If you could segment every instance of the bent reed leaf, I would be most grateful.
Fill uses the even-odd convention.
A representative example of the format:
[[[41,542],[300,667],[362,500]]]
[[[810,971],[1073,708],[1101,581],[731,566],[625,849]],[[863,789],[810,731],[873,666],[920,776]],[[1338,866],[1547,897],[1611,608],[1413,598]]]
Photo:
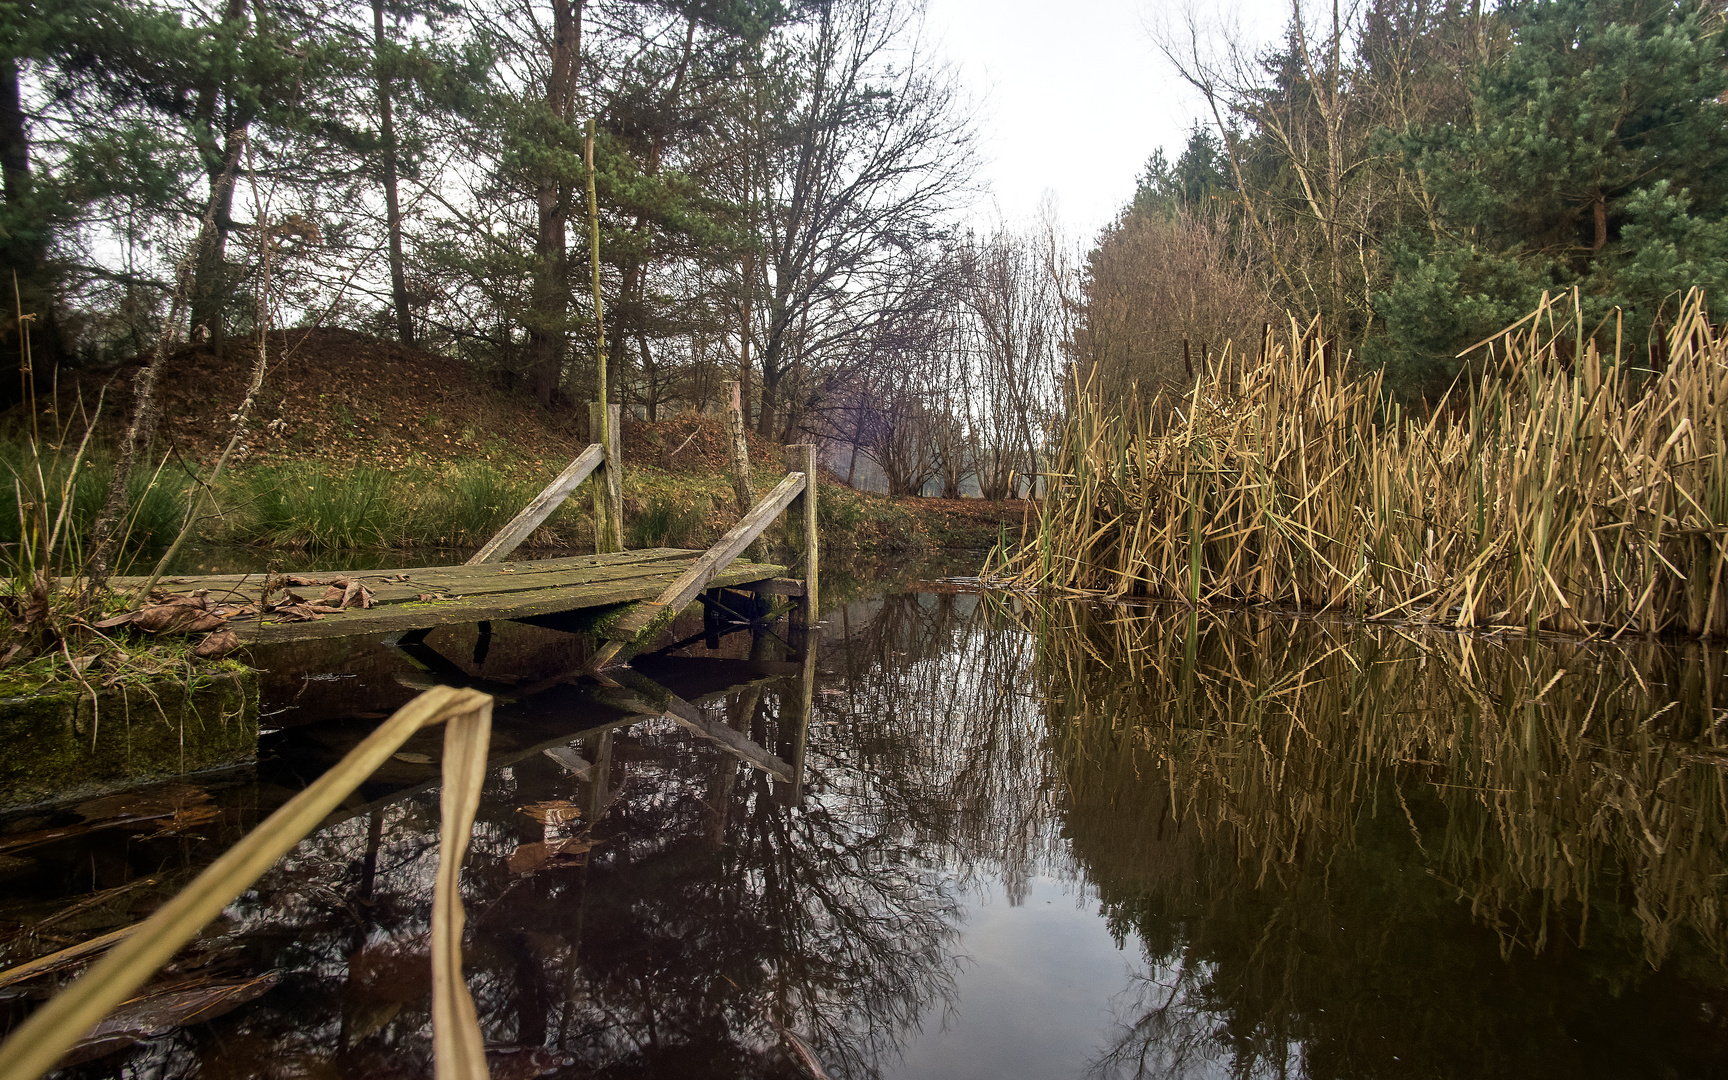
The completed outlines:
[[[439,926],[439,913],[455,922],[455,952],[434,960],[434,978],[448,981],[453,963],[459,980],[461,908],[454,894],[457,867],[464,853],[485,768],[492,698],[477,691],[438,686],[426,691],[399,709],[330,770],[281,807],[117,945],[79,979],[32,1014],[0,1046],[0,1076],[8,1080],[33,1080],[53,1068],[73,1045],[149,979],[238,896],[315,828],[414,733],[435,723],[451,722],[446,738],[444,815],[433,935],[436,955],[441,940],[448,949],[449,925]],[[483,1053],[480,1072],[473,1072],[473,1050],[481,1041],[470,1000],[465,1011],[459,1005],[467,990],[446,985],[436,1040],[439,1077],[485,1077]],[[446,1045],[460,1057],[448,1072],[443,1058]],[[473,1030],[454,1034],[444,1029],[450,1024],[473,1026]]]

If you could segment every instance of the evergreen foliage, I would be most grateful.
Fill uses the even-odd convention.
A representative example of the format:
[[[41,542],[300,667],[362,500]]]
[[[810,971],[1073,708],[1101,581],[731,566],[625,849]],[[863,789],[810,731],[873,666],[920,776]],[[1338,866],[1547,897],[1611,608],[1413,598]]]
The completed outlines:
[[[1374,301],[1386,325],[1377,353],[1408,383],[1442,385],[1455,372],[1454,354],[1508,325],[1549,293],[1578,288],[1587,321],[1641,349],[1686,289],[1697,285],[1718,296],[1728,281],[1728,115],[1720,99],[1728,85],[1720,17],[1702,4],[1650,0],[1526,0],[1506,12],[1513,25],[1513,45],[1505,60],[1482,71],[1474,88],[1471,123],[1435,126],[1409,133],[1398,142],[1404,163],[1420,177],[1435,206],[1431,225],[1398,231],[1384,244],[1392,279]],[[1614,309],[1624,312],[1624,329],[1613,326]]]

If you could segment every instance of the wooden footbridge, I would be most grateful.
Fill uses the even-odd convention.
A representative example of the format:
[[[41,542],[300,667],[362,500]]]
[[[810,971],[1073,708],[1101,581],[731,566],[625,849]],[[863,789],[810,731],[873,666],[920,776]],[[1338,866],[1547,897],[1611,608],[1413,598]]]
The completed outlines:
[[[553,621],[561,628],[588,632],[605,639],[593,662],[598,669],[647,644],[686,607],[716,589],[731,588],[750,593],[796,597],[807,617],[816,610],[818,574],[815,447],[804,444],[786,447],[787,475],[712,547],[705,551],[660,548],[623,552],[617,411],[614,405],[610,445],[591,444],[466,564],[364,572],[343,571],[167,577],[157,584],[182,594],[207,590],[210,601],[232,606],[229,626],[245,645],[376,634],[414,641],[438,626],[509,620]],[[538,560],[511,560],[512,552],[592,475],[597,554]],[[738,559],[784,513],[790,532],[801,533],[801,573],[794,579],[783,566]],[[351,598],[363,597],[362,606],[320,602],[310,589],[340,580]],[[118,591],[144,589],[147,579],[122,577],[111,582]]]

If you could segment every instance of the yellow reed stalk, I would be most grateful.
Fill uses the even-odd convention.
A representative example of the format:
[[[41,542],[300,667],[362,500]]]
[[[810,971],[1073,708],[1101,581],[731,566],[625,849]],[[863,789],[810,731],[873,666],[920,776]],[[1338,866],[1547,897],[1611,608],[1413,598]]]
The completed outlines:
[[[438,686],[419,695],[392,715],[345,757],[216,860],[80,978],[37,1010],[0,1045],[0,1080],[33,1080],[50,1070],[75,1043],[154,974],[282,856],[309,834],[416,731],[447,720],[445,818],[440,850],[439,882],[449,877],[451,890],[472,823],[485,766],[492,698],[477,691]],[[439,925],[439,909],[434,911],[434,985],[443,987],[444,1021],[436,1035],[439,1080],[482,1080],[487,1075],[483,1055],[473,1056],[481,1040],[470,999],[465,1013],[451,1002],[468,997],[460,972],[460,903],[452,908],[442,889],[434,902],[454,924],[458,948],[438,953],[441,936],[448,937],[450,922]],[[462,784],[455,794],[448,788],[454,775]]]

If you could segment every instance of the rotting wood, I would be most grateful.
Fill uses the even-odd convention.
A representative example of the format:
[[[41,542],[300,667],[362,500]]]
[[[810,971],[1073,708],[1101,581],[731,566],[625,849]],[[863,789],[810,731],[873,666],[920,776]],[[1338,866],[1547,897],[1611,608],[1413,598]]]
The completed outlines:
[[[819,597],[818,580],[819,567],[818,508],[819,482],[816,447],[811,444],[799,444],[786,447],[786,463],[789,471],[802,472],[805,477],[804,489],[788,508],[788,524],[796,514],[802,517],[804,575],[803,606],[807,622],[815,622]]]
[[[723,383],[723,397],[726,403],[726,417],[730,478],[741,518],[755,506],[756,498],[752,482],[745,420],[743,410],[742,383],[736,380]]]
[[[806,591],[805,583],[801,580],[789,578],[772,578],[750,583],[743,588],[756,595],[771,595],[795,597],[803,597]]]
[[[703,553],[663,548],[609,555],[572,557],[528,562],[411,568],[363,574],[306,571],[298,576],[310,579],[344,576],[358,579],[373,592],[374,606],[368,609],[353,608],[315,620],[288,622],[251,618],[230,624],[244,645],[370,634],[606,608],[663,595]],[[206,589],[256,602],[266,582],[262,574],[173,578],[163,583],[183,591]],[[738,586],[783,575],[785,567],[769,564],[736,563],[711,576],[721,586]],[[116,588],[124,588],[130,579],[115,579]],[[446,599],[420,600],[429,595]]]
[[[617,404],[608,405],[607,424],[601,424],[601,403],[590,403],[590,431],[603,436],[604,458],[593,493],[593,509],[595,524],[595,549],[598,554],[623,553],[622,495],[621,406]]]
[[[484,545],[465,565],[473,565],[501,561],[514,552],[589,476],[605,460],[604,446],[593,442],[505,526]]]
[[[698,557],[686,571],[655,600],[642,603],[614,626],[608,636],[619,642],[631,642],[639,639],[668,612],[673,616],[694,600],[697,594],[719,581],[718,574],[756,538],[805,487],[805,476],[800,473],[787,476],[742,520],[709,550]],[[765,579],[775,575],[757,575]]]

